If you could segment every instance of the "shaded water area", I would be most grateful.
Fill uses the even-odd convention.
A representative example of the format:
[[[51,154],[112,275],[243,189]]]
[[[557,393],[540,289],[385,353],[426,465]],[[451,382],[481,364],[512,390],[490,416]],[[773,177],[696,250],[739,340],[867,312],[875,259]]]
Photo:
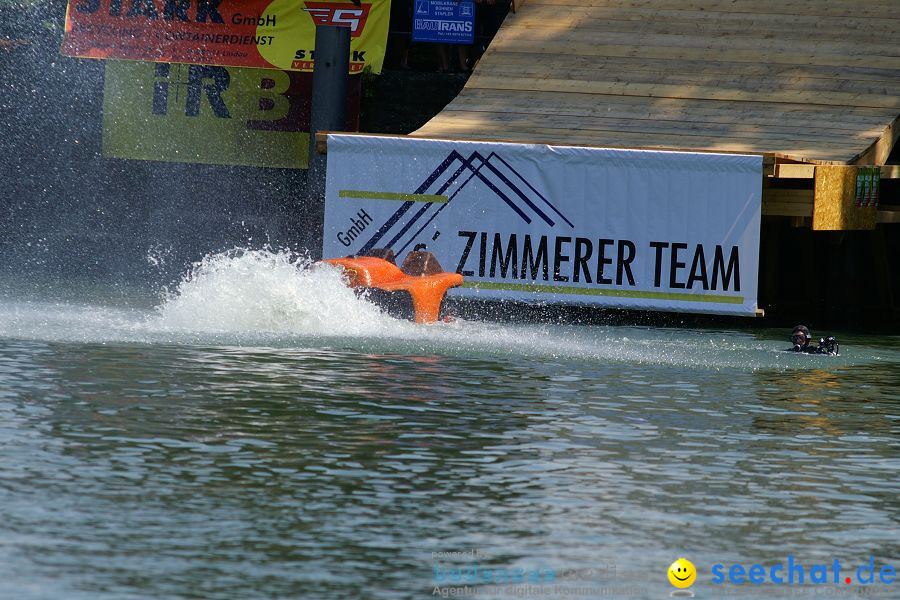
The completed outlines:
[[[286,253],[236,252],[210,257],[167,294],[92,287],[27,293],[8,281],[0,305],[0,597],[33,598],[424,598],[460,567],[555,570],[549,597],[566,597],[578,590],[618,587],[636,598],[668,598],[667,566],[682,555],[700,571],[693,589],[698,597],[711,597],[713,565],[786,563],[788,555],[807,567],[839,559],[851,575],[873,555],[877,566],[900,563],[900,443],[900,339],[842,334],[843,356],[833,358],[784,354],[785,332],[453,322],[423,327],[391,319],[349,292],[331,269],[310,270]],[[484,597],[511,597],[522,584],[478,588]],[[474,550],[486,556],[447,558],[431,554]],[[895,584],[869,586],[887,597],[898,597]]]

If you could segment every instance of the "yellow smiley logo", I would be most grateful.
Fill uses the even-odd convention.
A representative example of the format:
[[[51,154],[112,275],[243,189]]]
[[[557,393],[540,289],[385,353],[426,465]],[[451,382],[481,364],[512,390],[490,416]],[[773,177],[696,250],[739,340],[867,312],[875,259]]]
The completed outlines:
[[[684,558],[679,558],[668,568],[668,577],[673,586],[680,588],[686,588],[692,585],[696,578],[697,571],[693,564]]]

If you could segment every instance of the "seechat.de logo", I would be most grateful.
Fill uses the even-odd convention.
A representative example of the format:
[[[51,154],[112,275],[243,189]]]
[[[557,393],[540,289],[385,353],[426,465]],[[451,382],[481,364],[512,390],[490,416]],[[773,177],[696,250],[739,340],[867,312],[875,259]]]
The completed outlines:
[[[807,568],[799,562],[795,562],[793,555],[788,555],[787,564],[776,564],[768,567],[758,564],[747,566],[735,564],[727,568],[719,563],[712,568],[712,583],[721,584],[727,581],[734,584],[750,583],[755,584],[771,583],[778,584],[856,584],[865,585],[877,583],[894,584],[896,577],[896,568],[886,564],[876,568],[874,556],[870,556],[869,562],[858,567],[845,569],[837,558],[830,564],[817,564]]]

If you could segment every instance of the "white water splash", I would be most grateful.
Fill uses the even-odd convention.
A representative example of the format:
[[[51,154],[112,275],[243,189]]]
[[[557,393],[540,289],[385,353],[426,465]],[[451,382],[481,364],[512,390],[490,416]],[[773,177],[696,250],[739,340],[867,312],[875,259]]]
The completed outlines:
[[[0,337],[52,342],[169,344],[285,348],[338,348],[378,354],[477,356],[510,359],[563,359],[669,365],[707,369],[731,368],[740,370],[829,368],[880,360],[896,360],[897,353],[845,346],[843,357],[796,356],[782,351],[787,342],[768,340],[749,332],[631,327],[612,327],[498,323],[462,321],[421,325],[394,319],[346,287],[339,270],[326,265],[314,264],[294,253],[270,250],[238,249],[206,257],[153,308],[124,308],[94,301],[84,303],[13,300],[0,300]]]
[[[308,259],[286,251],[252,250],[237,249],[229,252],[205,257],[173,291],[166,294],[165,300],[158,310],[158,326],[165,329],[212,333],[246,333],[287,335],[334,335],[341,336],[376,335],[396,322],[375,306],[358,297],[344,282],[340,270],[325,264],[311,264]]]

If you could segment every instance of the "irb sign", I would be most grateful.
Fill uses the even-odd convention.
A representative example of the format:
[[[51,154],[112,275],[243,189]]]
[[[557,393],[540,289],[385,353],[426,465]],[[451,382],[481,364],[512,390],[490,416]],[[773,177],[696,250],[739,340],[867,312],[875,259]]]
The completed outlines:
[[[103,152],[106,157],[181,162],[277,167],[305,168],[307,163],[311,86],[312,75],[306,73],[201,65],[107,61],[105,79]],[[358,128],[359,100],[359,77],[351,79],[347,128]]]

